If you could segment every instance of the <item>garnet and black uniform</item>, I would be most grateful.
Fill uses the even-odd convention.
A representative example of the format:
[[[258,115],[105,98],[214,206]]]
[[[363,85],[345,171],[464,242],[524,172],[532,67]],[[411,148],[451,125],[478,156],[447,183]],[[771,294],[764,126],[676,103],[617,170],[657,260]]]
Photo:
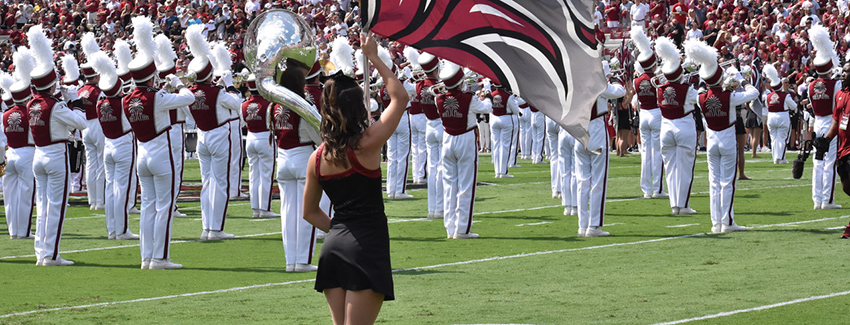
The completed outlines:
[[[275,150],[271,142],[271,134],[268,127],[267,114],[273,104],[258,94],[249,96],[247,100],[243,102],[241,110],[242,117],[247,126],[248,132],[246,139],[246,151],[249,167],[249,194],[251,207],[255,212],[255,216],[259,217],[259,211],[271,211],[271,199],[274,176]]]
[[[832,122],[833,109],[835,104],[836,94],[842,87],[842,82],[838,80],[819,78],[809,84],[808,93],[815,117],[815,122],[813,127],[816,137],[823,137],[828,131]],[[813,165],[812,198],[816,208],[820,208],[824,205],[834,205],[834,192],[836,180],[835,173],[835,165],[837,149],[837,140],[835,137],[831,140],[828,151],[825,154],[823,160],[813,159]]]
[[[767,125],[772,143],[772,154],[774,163],[788,163],[785,159],[786,146],[786,142],[790,134],[790,119],[789,112],[796,110],[797,105],[793,98],[792,94],[780,91],[774,91],[767,94],[765,102],[767,103],[768,113]]]
[[[87,127],[83,132],[83,141],[85,149],[86,158],[85,163],[85,175],[88,201],[90,205],[94,205],[96,209],[102,208],[105,203],[105,194],[104,147],[105,145],[104,134],[99,123],[96,106],[102,95],[101,89],[95,84],[88,83],[82,86],[78,91],[78,96],[85,108],[86,122]]]
[[[698,92],[690,85],[672,82],[668,82],[657,89],[657,101],[662,115],[660,139],[661,143],[661,152],[665,165],[669,194],[670,204],[674,214],[678,214],[680,209],[690,209],[689,200],[693,178],[693,172],[696,156],[696,145],[697,141],[695,121],[691,114],[698,99]]]
[[[136,164],[137,152],[134,135],[129,122],[122,108],[122,97],[106,97],[98,101],[96,108],[97,120],[105,138],[103,154],[106,186],[104,190],[106,199],[105,210],[107,231],[111,238],[122,234],[129,233],[128,220],[128,209],[134,205],[137,180]]]
[[[651,82],[653,74],[649,73],[645,73],[634,80],[634,88],[636,92],[632,102],[633,105],[639,105],[639,122],[641,162],[641,174],[640,185],[645,197],[650,197],[654,195],[664,195],[663,184],[663,165],[661,151],[661,123],[662,117],[658,104],[656,91]]]
[[[514,117],[519,111],[519,109],[516,98],[499,87],[491,91],[492,101],[492,112],[490,120],[491,130],[491,134],[493,142],[492,154],[494,158],[494,167],[496,176],[508,175],[508,169],[511,152],[511,148],[515,146],[514,129],[518,127]]]
[[[2,114],[2,127],[8,147],[5,152],[6,165],[3,180],[3,187],[5,212],[9,234],[13,238],[31,238],[32,213],[35,202],[35,181],[33,173],[33,157],[35,148],[32,135],[29,126],[29,112],[25,103],[15,104]]]
[[[442,215],[444,210],[443,193],[443,172],[440,161],[440,157],[442,149],[443,126],[432,94],[430,88],[439,82],[439,79],[429,77],[416,84],[417,99],[422,110],[427,119],[425,133],[425,139],[427,155],[427,178],[428,206],[429,216],[435,216]]]

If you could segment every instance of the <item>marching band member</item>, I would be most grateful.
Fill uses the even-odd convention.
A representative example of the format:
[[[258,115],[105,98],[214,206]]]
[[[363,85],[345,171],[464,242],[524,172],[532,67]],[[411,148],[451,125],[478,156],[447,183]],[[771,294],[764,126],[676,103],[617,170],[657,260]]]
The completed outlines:
[[[121,92],[119,95],[123,96],[129,94],[135,86],[133,82],[131,71],[128,67],[133,58],[129,42],[118,38],[113,45],[113,53],[116,64],[116,72],[121,83]],[[138,177],[138,173],[136,173],[136,183],[129,184],[130,207],[129,212],[131,214],[141,214],[140,210],[136,208],[136,198],[139,190]],[[133,161],[135,162],[139,153],[136,151]]]
[[[666,169],[670,203],[673,215],[686,214],[695,214],[696,210],[689,207],[689,201],[693,179],[693,172],[696,156],[696,146],[697,138],[695,120],[691,114],[698,99],[698,92],[690,85],[683,83],[684,71],[681,66],[679,53],[671,39],[666,37],[659,37],[656,41],[655,50],[662,59],[662,71],[668,81],[657,89],[657,101],[662,115],[660,139],[661,143],[661,152]]]
[[[387,195],[388,199],[413,199],[412,195],[406,193],[406,182],[409,169],[409,160],[411,148],[411,130],[410,119],[407,110],[405,110],[395,130],[387,142]],[[398,66],[393,63],[389,53],[385,48],[379,46],[378,53],[384,63],[398,76]],[[390,97],[385,86],[382,86],[379,92],[379,97],[382,102],[382,107],[387,108],[390,104]],[[416,89],[414,85],[399,77],[399,79],[411,98],[415,95]],[[405,104],[409,108],[411,102]]]
[[[191,114],[187,105],[175,110],[169,110],[170,119],[172,127],[169,131],[171,135],[172,143],[172,154],[174,159],[175,171],[175,183],[174,196],[178,197],[181,191],[182,185],[184,166],[184,157],[183,153],[185,148],[184,140],[184,126],[187,116]],[[154,60],[157,67],[159,84],[164,88],[171,88],[169,85],[168,75],[176,74],[176,62],[177,56],[169,38],[163,34],[159,34],[154,38],[157,47],[157,51]],[[176,203],[172,214],[176,217],[186,217],[187,215],[178,211]]]
[[[767,125],[772,141],[771,149],[774,164],[789,164],[785,157],[785,149],[786,143],[790,130],[790,119],[789,112],[796,110],[797,104],[793,99],[793,95],[789,90],[788,80],[780,80],[777,70],[771,65],[766,65],[763,71],[769,81],[770,91],[766,91],[764,101],[767,105],[768,113]]]
[[[31,78],[29,72],[35,68],[35,62],[30,50],[20,45],[13,57],[13,62],[15,67],[14,78],[8,75],[3,87],[4,91],[3,99],[8,108],[2,115],[2,128],[9,148],[5,151],[6,166],[3,181],[3,188],[5,212],[9,234],[12,239],[34,239],[31,233],[32,223],[32,213],[35,201],[35,182],[33,170],[34,140],[29,126],[30,118],[27,102],[33,97],[30,87]]]
[[[842,87],[842,81],[831,78],[830,73],[833,68],[837,66],[837,56],[834,51],[832,43],[829,39],[829,33],[820,25],[814,25],[808,30],[813,47],[818,50],[813,62],[819,77],[811,82],[808,88],[809,99],[815,116],[813,128],[816,137],[824,137],[830,127],[835,104],[836,94]],[[815,147],[816,158],[813,162],[812,198],[814,202],[814,209],[839,209],[843,206],[834,203],[834,192],[836,180],[835,165],[838,144],[837,139],[833,137],[822,159],[817,159],[818,153],[822,148]]]
[[[94,110],[99,124],[98,128],[105,137],[103,149],[105,188],[104,186],[106,226],[109,239],[139,239],[138,235],[133,234],[129,229],[129,209],[136,197],[130,197],[131,187],[135,187],[137,180],[137,175],[135,161],[137,157],[134,135],[122,107],[121,81],[118,77],[116,69],[111,59],[105,53],[101,51],[92,33],[85,33],[82,41],[87,60],[87,67],[82,70],[89,80],[97,80],[95,85],[102,96],[95,104]]]
[[[511,178],[514,176],[508,173],[510,163],[511,149],[515,140],[514,135],[514,129],[518,126],[513,116],[519,112],[519,104],[516,97],[506,91],[499,85],[493,84],[494,88],[491,93],[492,99],[492,111],[490,119],[491,134],[493,141],[493,148],[492,153],[496,178]]]
[[[82,72],[86,83],[78,89],[78,95],[85,107],[87,128],[82,132],[86,158],[85,165],[85,175],[88,199],[91,210],[103,210],[105,202],[104,141],[104,135],[97,117],[96,105],[101,96],[101,91],[97,86],[97,75],[91,67],[87,64],[83,66]],[[70,71],[66,71],[66,79],[70,76],[79,77],[81,71],[73,58],[67,61],[63,58],[63,65],[68,62]],[[76,86],[79,80],[67,80]]]
[[[517,162],[518,155],[520,146],[521,120],[525,114],[520,106],[526,102],[523,99],[520,103],[521,98],[513,95],[518,101],[517,112],[511,116],[513,128],[512,129],[511,145],[510,147],[508,159],[508,167],[513,168],[517,168],[521,167]],[[502,87],[502,85],[494,84],[494,88]]]
[[[530,143],[532,164],[543,164],[543,159],[544,148],[543,146],[546,120],[544,114],[536,108],[529,105],[530,121]]]
[[[586,146],[577,140],[574,147],[577,209],[578,221],[578,237],[594,237],[609,236],[609,233],[601,229],[604,224],[605,204],[607,188],[609,149],[609,136],[606,121],[608,114],[608,100],[622,98],[626,92],[621,81],[611,77],[607,62],[602,61],[606,78],[610,78],[605,91],[599,96],[591,109],[590,123],[587,128],[590,136]]]
[[[733,206],[738,156],[735,125],[737,120],[734,108],[758,97],[758,90],[739,75],[729,76],[730,82],[738,82],[737,78],[742,78],[745,85],[744,91],[737,91],[725,90],[723,86],[723,72],[718,66],[716,48],[697,40],[686,40],[684,45],[688,58],[692,61],[701,65],[699,72],[700,77],[705,81],[708,87],[707,91],[699,95],[699,104],[706,129],[707,148],[710,194],[710,213],[712,225],[712,233],[730,232],[747,229],[735,223]],[[764,70],[773,69],[773,65],[767,65]]]
[[[553,198],[561,198],[562,193],[561,192],[561,164],[562,164],[558,142],[558,135],[561,128],[554,120],[544,115],[545,121],[545,133],[548,152],[548,157],[550,165],[550,182]]]
[[[426,184],[427,172],[427,168],[426,129],[427,119],[424,114],[417,95],[414,93],[410,98],[410,106],[408,110],[410,126],[410,134],[412,169],[413,184]],[[402,51],[405,57],[414,71],[422,71],[422,67],[419,63],[420,54],[413,48],[408,46]],[[410,81],[416,83],[419,81]]]
[[[424,114],[427,119],[425,139],[427,152],[428,214],[428,218],[442,218],[444,213],[443,188],[443,170],[440,158],[442,143],[443,129],[442,124],[430,87],[437,83],[437,75],[439,71],[439,59],[433,55],[426,53],[422,53],[419,57],[419,63],[427,77],[416,84],[416,99]]]
[[[33,156],[33,171],[36,181],[37,226],[34,247],[38,266],[61,266],[74,265],[73,261],[65,260],[60,256],[59,251],[69,191],[69,164],[67,143],[71,129],[82,130],[86,128],[85,114],[77,109],[84,109],[80,104],[75,87],[61,87],[63,101],[52,96],[57,88],[56,82],[58,78],[53,61],[52,41],[47,38],[40,24],[29,29],[27,35],[36,64],[30,74],[35,92],[27,107],[30,115],[29,124],[34,143],[36,147]],[[67,102],[71,102],[75,110],[69,109]]]
[[[518,152],[521,152],[520,158],[525,159],[531,159],[532,152],[531,123],[531,111],[530,107],[527,103],[520,106],[520,113],[518,118],[519,122],[518,147],[519,145]]]
[[[636,70],[640,75],[634,79],[634,89],[636,93],[632,101],[633,105],[639,107],[639,122],[641,161],[641,174],[640,185],[644,198],[661,198],[669,196],[663,190],[663,164],[661,152],[661,139],[660,141],[662,115],[658,103],[656,91],[651,81],[657,61],[657,57],[651,47],[650,42],[642,27],[636,26],[631,29],[631,38],[640,52],[635,65]]]
[[[253,218],[266,218],[279,217],[280,215],[271,211],[272,189],[274,180],[275,162],[275,152],[272,143],[272,137],[267,119],[269,115],[268,110],[272,108],[273,104],[261,96],[257,88],[255,76],[251,74],[248,78],[246,83],[251,95],[242,104],[241,112],[248,129],[246,140],[246,151],[249,167],[249,194]]]
[[[560,194],[561,202],[564,207],[564,215],[575,215],[578,213],[576,183],[575,159],[574,150],[575,152],[576,139],[563,128],[559,126],[559,131],[558,135],[557,148],[559,158],[560,190]]]
[[[142,263],[141,269],[179,269],[183,266],[170,260],[170,239],[174,207],[176,198],[174,191],[176,180],[173,160],[172,141],[170,132],[171,120],[168,112],[193,103],[195,98],[176,76],[171,75],[171,86],[180,90],[178,94],[169,94],[163,90],[153,88],[155,76],[157,72],[154,60],[156,46],[153,36],[153,26],[148,17],[133,17],[134,41],[137,48],[137,56],[129,65],[135,87],[132,92],[122,99],[123,111],[138,141],[137,172],[140,180],[142,197],[140,223],[140,247]]]
[[[203,231],[200,240],[218,240],[235,238],[235,236],[224,232],[230,185],[237,186],[237,184],[230,184],[230,173],[232,154],[231,112],[241,110],[241,100],[232,84],[232,76],[226,73],[221,79],[228,89],[212,84],[213,70],[211,62],[212,54],[202,33],[204,25],[193,25],[186,30],[186,39],[194,58],[189,65],[189,70],[196,74],[195,83],[190,89],[195,96],[195,102],[189,107],[193,118],[200,130],[198,140],[198,156],[200,163],[203,186],[201,194],[202,220]]]
[[[242,137],[241,102],[241,92],[236,91],[232,93],[239,96],[240,104],[240,109],[229,111],[230,117],[228,121],[230,133],[230,155],[228,172],[229,182],[229,187],[228,194],[230,198],[244,198],[245,196],[241,190],[241,185],[243,161]],[[219,42],[214,45],[212,49],[212,53],[211,62],[214,68],[214,82],[218,83],[221,78],[227,74],[232,81],[232,59],[230,53],[224,44]]]

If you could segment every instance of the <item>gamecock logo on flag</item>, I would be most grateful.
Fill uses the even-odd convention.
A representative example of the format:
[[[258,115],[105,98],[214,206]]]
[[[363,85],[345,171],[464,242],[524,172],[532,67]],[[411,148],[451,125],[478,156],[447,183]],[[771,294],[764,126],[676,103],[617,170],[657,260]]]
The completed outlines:
[[[593,1],[553,0],[421,0],[367,0],[362,2],[365,26],[377,34],[435,55],[471,69],[508,88],[557,122],[578,139],[586,143],[590,110],[597,97],[607,88],[601,65],[601,46],[595,38],[592,17]]]

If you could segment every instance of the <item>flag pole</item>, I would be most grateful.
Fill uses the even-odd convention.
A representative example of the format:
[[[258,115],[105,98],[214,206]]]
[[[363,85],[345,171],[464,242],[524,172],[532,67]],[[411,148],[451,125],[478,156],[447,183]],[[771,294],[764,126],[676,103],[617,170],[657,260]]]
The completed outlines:
[[[363,67],[364,71],[362,71],[363,75],[364,104],[367,111],[370,110],[370,74],[370,63],[368,57],[367,59],[364,54],[364,58]],[[368,26],[364,26],[362,30],[363,39],[361,39],[361,48],[365,41],[365,37],[370,37],[369,32]],[[368,120],[371,121],[371,118]]]

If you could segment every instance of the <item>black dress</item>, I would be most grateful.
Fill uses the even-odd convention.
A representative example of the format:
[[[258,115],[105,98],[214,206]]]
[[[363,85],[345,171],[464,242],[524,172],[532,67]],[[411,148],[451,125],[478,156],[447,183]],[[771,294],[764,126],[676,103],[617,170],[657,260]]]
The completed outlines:
[[[344,172],[331,175],[322,175],[319,171],[324,143],[316,152],[316,172],[320,184],[332,203],[334,211],[334,216],[320,253],[315,289],[320,292],[326,289],[337,288],[354,291],[368,289],[384,295],[386,300],[394,300],[392,272],[389,250],[389,238],[381,185],[381,169],[369,170],[361,166],[352,149],[346,150],[351,168]]]

